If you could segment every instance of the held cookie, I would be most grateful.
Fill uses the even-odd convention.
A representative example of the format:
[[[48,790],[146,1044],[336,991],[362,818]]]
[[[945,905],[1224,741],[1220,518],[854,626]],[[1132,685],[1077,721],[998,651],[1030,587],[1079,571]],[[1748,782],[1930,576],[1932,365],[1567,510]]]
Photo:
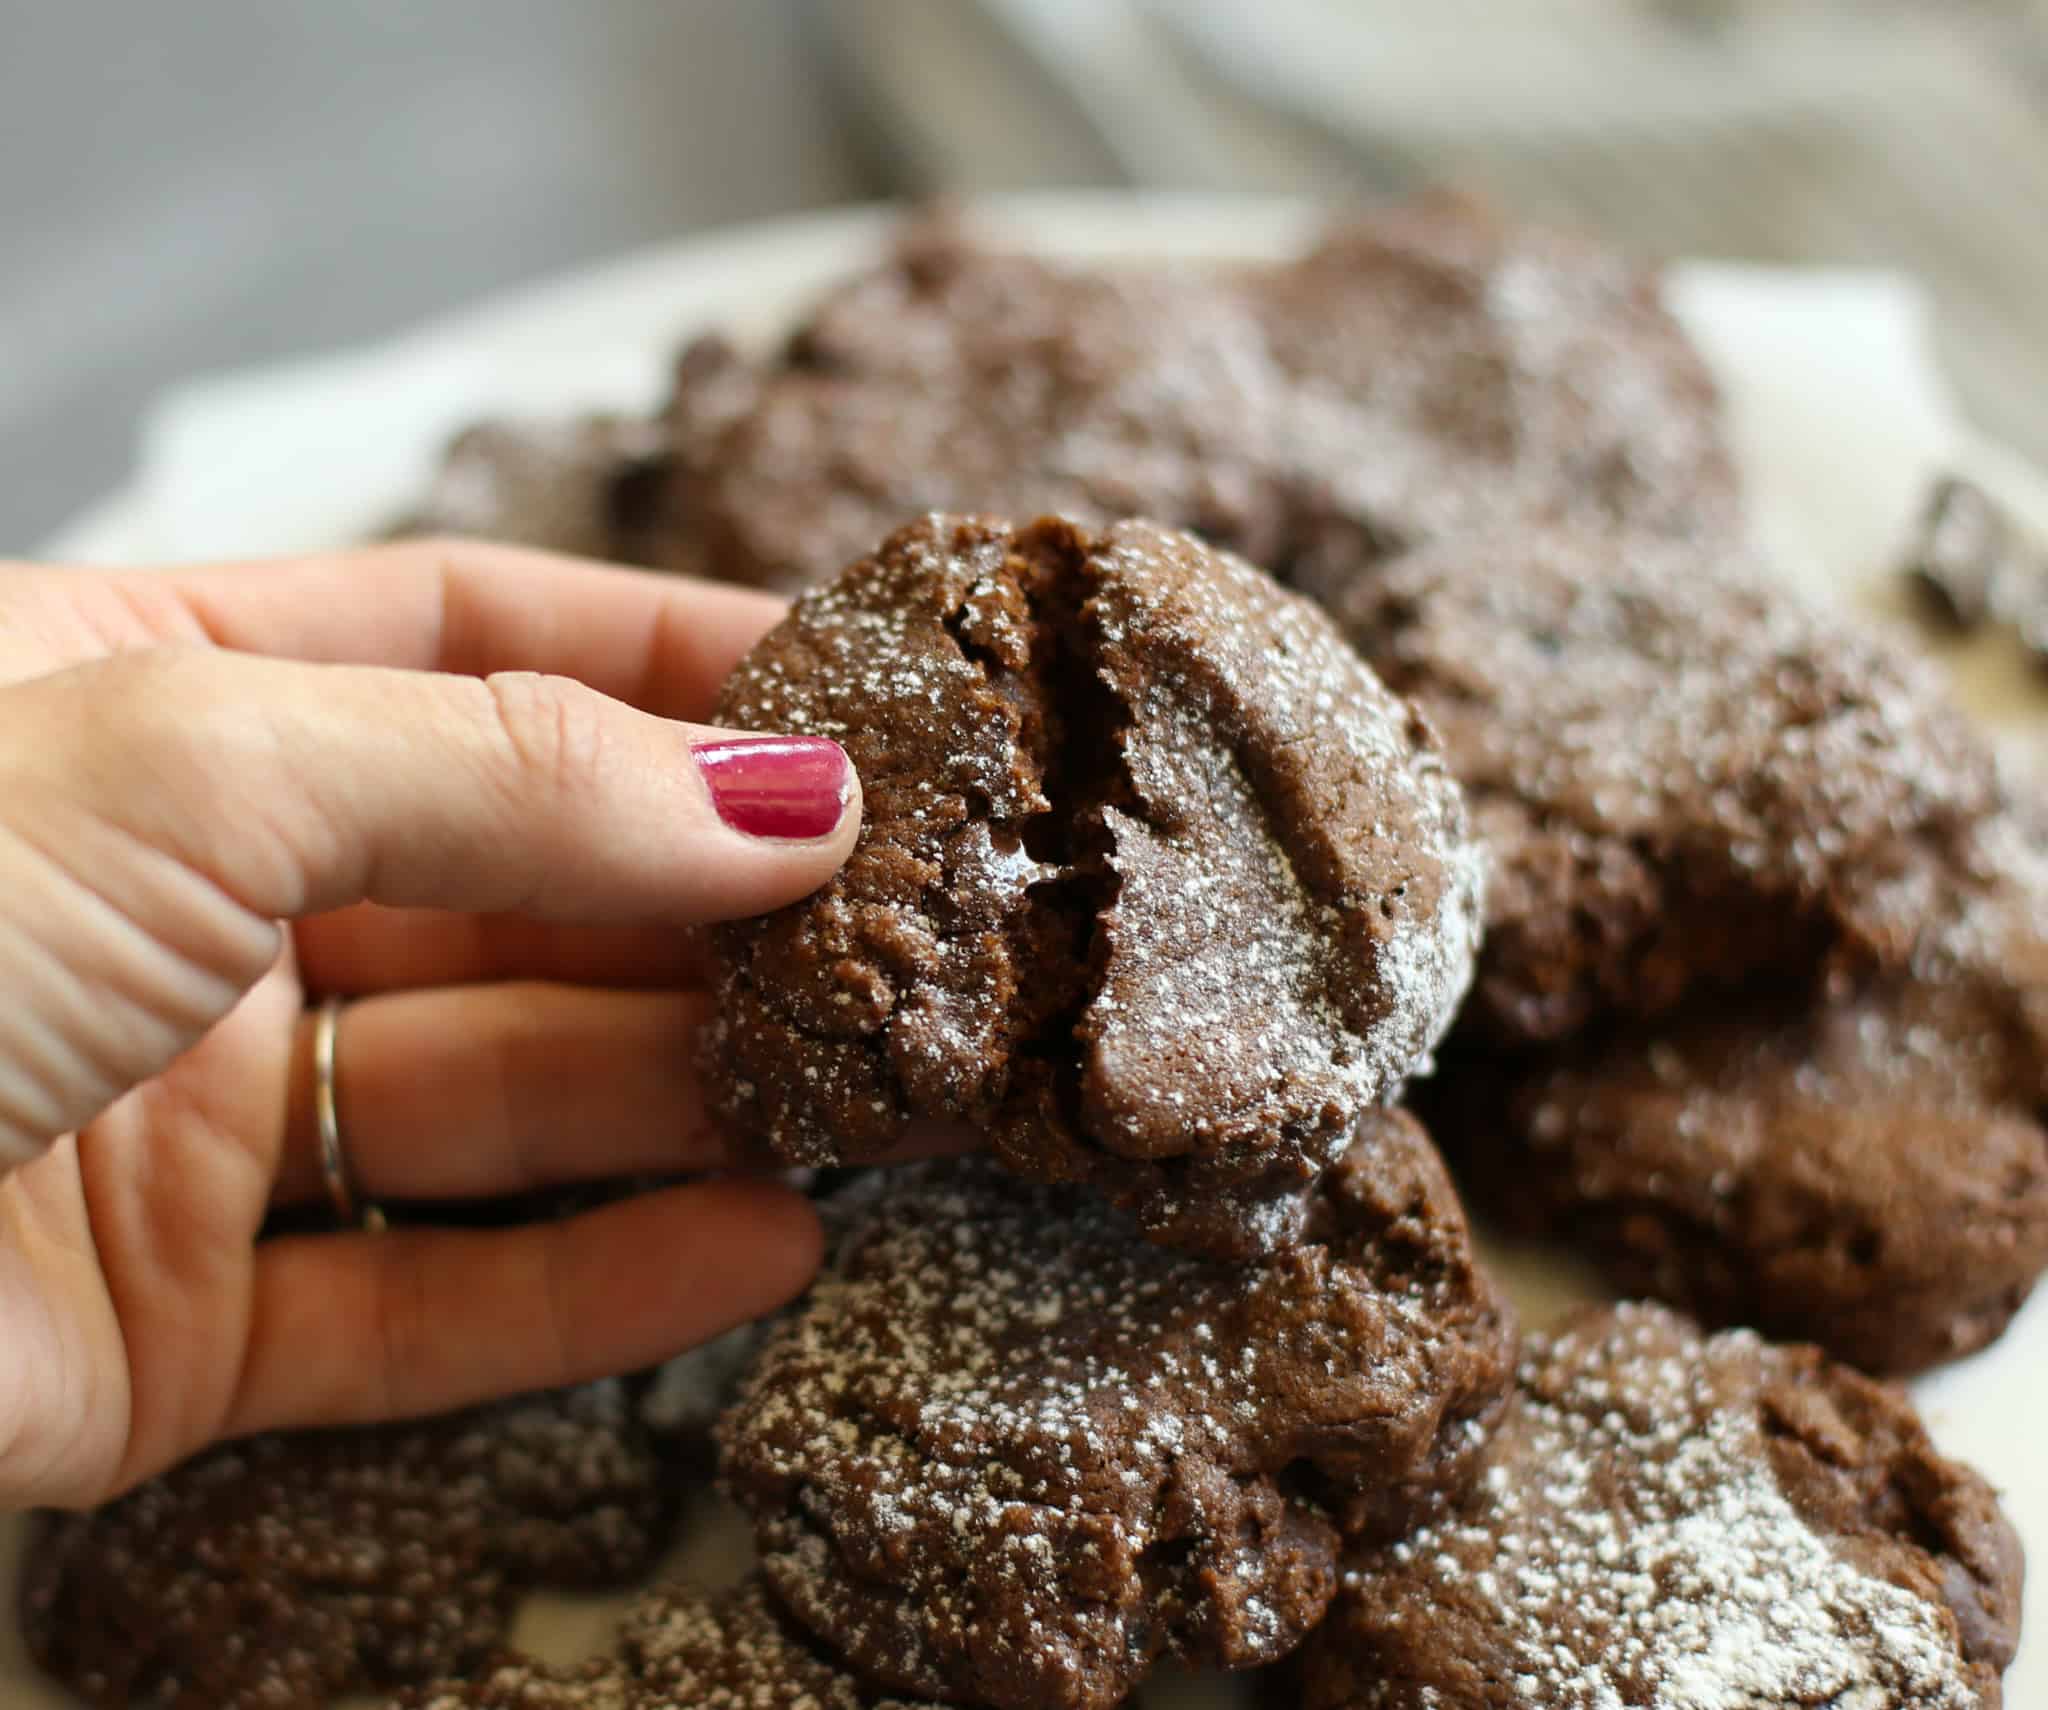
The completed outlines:
[[[1967,860],[1905,875],[1858,901],[1868,937],[1912,946],[1888,971],[1713,998],[1651,1023],[1604,1033],[1536,1062],[1461,1060],[1433,1114],[1469,1185],[1506,1223],[1563,1236],[1604,1262],[1621,1286],[1678,1302],[1716,1322],[1754,1324],[1775,1335],[1812,1340],[1869,1371],[1906,1372],[1983,1347],[2002,1331],[2048,1262],[2048,844],[2010,815],[1999,815],[1965,845]]]
[[[906,1692],[1005,1710],[1107,1710],[1169,1654],[1200,1666],[1251,1667],[1286,1655],[1324,1612],[1344,1537],[1392,1535],[1467,1483],[1514,1358],[1507,1308],[1477,1267],[1454,1194],[1422,1130],[1403,1113],[1374,1112],[1311,1201],[1302,1244],[1252,1265],[1221,1265],[1140,1242],[1124,1217],[1085,1190],[1034,1187],[978,1158],[881,1173],[857,1185],[837,1253],[805,1307],[775,1335],[722,1428],[724,1479],[753,1517],[768,1582],[795,1616],[865,1675]]]
[[[1303,1710],[1723,1710],[1800,1705],[1879,1710],[1995,1710],[2018,1633],[2021,1548],[1982,1479],[1936,1454],[1905,1396],[1829,1362],[1813,1348],[1772,1346],[1743,1331],[1705,1338],[1683,1319],[1656,1307],[1593,1310],[1556,1338],[1533,1338],[1479,1487],[1457,1515],[1353,1560],[1332,1616],[1304,1650]]]
[[[1697,353],[1661,304],[1655,271],[1593,243],[1507,221],[1471,202],[1438,195],[1345,221],[1295,259],[1263,264],[1079,265],[983,248],[943,221],[913,226],[886,264],[835,289],[774,359],[752,363],[716,339],[685,354],[669,411],[673,469],[661,492],[660,552],[674,567],[793,591],[820,583],[905,517],[929,510],[1070,515],[1094,526],[1125,515],[1154,515],[1326,594],[1385,554],[1532,511],[1690,535],[1731,527],[1738,510],[1714,387]]]
[[[1693,546],[1551,530],[1499,535],[1417,554],[1352,587],[1335,610],[1341,625],[1389,684],[1414,699],[1436,726],[1492,858],[1484,952],[1462,1032],[1509,1042],[1558,1040],[1607,1015],[1642,1016],[1670,1008],[1693,989],[1779,969],[1803,980],[1827,953],[1862,934],[1858,889],[1927,848],[1966,834],[1998,801],[1986,744],[1942,694],[1930,669],[1764,582],[1749,564]]]
[[[1086,1182],[1136,1211],[1154,1237],[1215,1252],[1252,1253],[1287,1239],[1304,1188],[1343,1146],[1361,1112],[1394,1094],[1439,1039],[1467,982],[1476,939],[1481,869],[1457,793],[1422,725],[1358,661],[1320,611],[1246,564],[1151,523],[1125,522],[1093,536],[1054,518],[1018,530],[993,520],[932,517],[907,527],[798,606],[733,672],[717,713],[725,725],[835,736],[860,768],[867,813],[848,865],[802,904],[719,930],[718,1014],[703,1043],[706,1080],[717,1113],[794,1162],[857,1160],[887,1151],[916,1120],[971,1123],[1005,1163],[1040,1180]]]
[[[518,1598],[533,1586],[576,1588],[621,1584],[650,1565],[668,1538],[675,1501],[623,1385],[603,1382],[419,1424],[256,1438],[214,1449],[91,1513],[44,1517],[26,1559],[21,1606],[29,1651],[44,1668],[103,1710],[321,1710],[335,1695],[450,1673],[498,1647]]]

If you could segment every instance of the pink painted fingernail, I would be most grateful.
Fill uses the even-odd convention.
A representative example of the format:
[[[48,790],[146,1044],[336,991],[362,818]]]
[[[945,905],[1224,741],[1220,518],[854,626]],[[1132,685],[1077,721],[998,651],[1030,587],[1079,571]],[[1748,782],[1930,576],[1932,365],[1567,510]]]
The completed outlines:
[[[825,738],[781,736],[731,737],[697,746],[693,752],[718,814],[727,825],[749,837],[808,842],[825,837],[838,826],[852,793],[852,768],[841,745]]]

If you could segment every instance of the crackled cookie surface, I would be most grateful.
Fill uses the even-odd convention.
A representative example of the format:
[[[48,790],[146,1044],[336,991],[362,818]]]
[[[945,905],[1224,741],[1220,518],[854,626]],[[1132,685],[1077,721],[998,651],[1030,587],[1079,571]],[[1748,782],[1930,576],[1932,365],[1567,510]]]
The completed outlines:
[[[886,1150],[917,1118],[972,1123],[1005,1162],[1040,1179],[1085,1181],[1135,1209],[1155,1237],[1219,1252],[1255,1252],[1287,1237],[1304,1189],[1344,1144],[1354,1122],[1425,1061],[1467,984],[1477,932],[1481,867],[1456,790],[1420,722],[1358,662],[1320,610],[1244,563],[1152,523],[1122,522],[1096,535],[1051,518],[1018,530],[994,520],[930,517],[906,528],[798,606],[735,670],[718,709],[723,724],[835,736],[859,767],[867,806],[859,846],[843,870],[804,903],[720,930],[719,1013],[704,1042],[707,1082],[719,1113],[799,1163],[857,1160]]]
[[[1311,1200],[1301,1245],[1252,1265],[1222,1265],[1141,1242],[1124,1217],[1086,1191],[1033,1186],[979,1158],[884,1171],[855,1186],[837,1252],[806,1306],[776,1333],[723,1426],[724,1479],[753,1517],[768,1582],[795,1616],[864,1674],[912,1694],[1019,1710],[1102,1710],[1121,1701],[1161,1656],[1238,1669],[1284,1656],[1315,1623],[1332,1593],[1342,1537],[1389,1535],[1438,1506],[1467,1482],[1512,1364],[1513,1333],[1503,1305],[1475,1264],[1458,1204],[1427,1137],[1402,1113],[1375,1112]]]
[[[39,1663],[90,1702],[107,1710],[321,1710],[337,1695],[460,1670],[499,1645],[517,1598],[532,1586],[591,1587],[624,1582],[653,1563],[672,1525],[673,1497],[622,1384],[603,1382],[414,1425],[257,1438],[215,1449],[91,1513],[44,1517],[27,1555],[21,1606],[28,1646]]]
[[[1608,1032],[1530,1064],[1475,1059],[1448,1070],[1434,1116],[1471,1189],[1504,1222],[1560,1235],[1604,1261],[1623,1287],[1679,1302],[1709,1318],[1818,1342],[1866,1370],[1910,1371],[1990,1343],[2025,1299],[2048,1261],[2048,843],[2014,814],[1998,814],[1947,858],[1922,860],[1852,900],[1866,938],[1902,947],[1893,966],[1707,999],[1651,1023]]]
[[[676,567],[791,590],[818,584],[907,516],[928,510],[1067,514],[1095,524],[1142,513],[1193,530],[1325,595],[1388,553],[1510,517],[1541,512],[1692,535],[1728,527],[1737,512],[1714,388],[1697,354],[1661,304],[1655,271],[1593,243],[1506,221],[1471,203],[1439,195],[1355,218],[1289,261],[1257,265],[1076,265],[987,249],[941,223],[912,228],[886,265],[833,291],[774,359],[755,364],[714,340],[684,358],[669,413],[674,462],[662,495],[660,552]]]
[[[1694,546],[1557,530],[1500,534],[1420,553],[1353,587],[1336,609],[1341,625],[1389,684],[1413,698],[1435,724],[1493,860],[1484,948],[1464,1031],[1513,1042],[1562,1038],[1606,1015],[1641,1016],[1671,1007],[1691,990],[1778,968],[1803,979],[1829,951],[1865,932],[1860,893],[1929,846],[1964,834],[1998,802],[1986,746],[1922,665],[1763,581],[1754,565]]]
[[[1981,1478],[1936,1454],[1904,1395],[1831,1363],[1812,1348],[1770,1345],[1743,1331],[1708,1338],[1663,1308],[1627,1306],[1592,1311],[1556,1337],[1532,1339],[1480,1485],[1456,1515],[1352,1560],[1332,1616],[1305,1649],[1303,1710],[1745,1710],[1761,1706],[1854,1706],[1858,1710],[1997,1710],[2000,1675],[2015,1650],[2021,1570],[2019,1543]]]

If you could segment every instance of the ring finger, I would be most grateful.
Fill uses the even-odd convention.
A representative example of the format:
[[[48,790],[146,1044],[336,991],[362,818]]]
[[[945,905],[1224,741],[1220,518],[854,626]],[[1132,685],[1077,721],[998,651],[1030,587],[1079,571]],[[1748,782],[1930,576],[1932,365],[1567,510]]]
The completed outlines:
[[[710,1124],[695,1073],[695,1040],[711,1008],[707,995],[610,991],[530,983],[417,990],[351,1002],[340,1015],[335,1038],[334,1093],[348,1171],[365,1199],[479,1198],[511,1194],[557,1183],[740,1166],[753,1161]],[[312,1014],[299,1022],[284,1150],[274,1197],[285,1204],[322,1196],[313,1092]]]

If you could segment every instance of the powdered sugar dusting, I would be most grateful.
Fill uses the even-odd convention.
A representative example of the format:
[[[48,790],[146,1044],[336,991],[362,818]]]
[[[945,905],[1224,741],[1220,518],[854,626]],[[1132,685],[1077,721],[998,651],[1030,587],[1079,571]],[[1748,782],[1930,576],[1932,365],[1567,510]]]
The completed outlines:
[[[527,1659],[510,1659],[405,1702],[415,1710],[937,1710],[865,1684],[788,1620],[756,1576],[713,1598],[672,1583],[646,1592],[632,1605],[622,1624],[616,1653],[575,1668],[555,1668]]]
[[[1668,1313],[1624,1306],[1557,1340],[1532,1342],[1497,1460],[1458,1522],[1424,1527],[1347,1580],[1346,1607],[1320,1642],[1326,1686],[1332,1657],[1350,1663],[1346,1692],[1310,1691],[1309,1705],[1431,1706],[1476,1702],[1442,1690],[1433,1655],[1511,1674],[1517,1703],[1557,1710],[1748,1710],[1796,1703],[1864,1710],[1974,1710],[1982,1702],[1947,1608],[1858,1566],[1860,1557],[1801,1517],[1779,1484],[1761,1429],[1758,1396],[1772,1351],[1743,1331],[1702,1342]]]
[[[758,1579],[750,1579],[719,1598],[707,1599],[680,1587],[661,1588],[645,1596],[628,1615],[621,1633],[625,1666],[643,1689],[646,1710],[669,1706],[690,1710],[936,1710],[862,1683],[793,1626]]]
[[[1270,1097],[1295,1110],[1327,1099],[1345,1114],[1392,1093],[1443,1034],[1469,981],[1477,941],[1483,858],[1467,830],[1460,793],[1406,708],[1365,671],[1318,607],[1280,591],[1250,565],[1148,524],[1120,524],[1106,536],[1088,609],[1099,632],[1103,673],[1129,712],[1121,755],[1143,817],[1108,812],[1119,891],[1107,919],[1109,974],[1081,1026],[1094,1048],[1090,1083],[1137,1084],[1211,1146],[1238,1136],[1204,1131],[1223,1083],[1243,1106]]]
[[[1190,528],[1323,595],[1387,552],[1522,515],[1563,513],[1693,535],[1724,528],[1736,514],[1712,385],[1698,357],[1658,300],[1653,273],[1623,256],[1439,198],[1383,211],[1335,230],[1308,255],[1269,266],[1085,268],[977,249],[957,232],[913,227],[895,260],[828,295],[782,356],[752,373],[753,395],[735,412],[729,373],[682,381],[671,412],[681,469],[673,493],[677,563],[790,589],[816,584],[906,516],[933,507],[1026,516],[1052,510],[1092,523],[1141,514]]]
[[[659,1459],[636,1424],[626,1385],[609,1381],[410,1425],[246,1439],[214,1449],[89,1514],[55,1517],[28,1561],[23,1626],[43,1664],[97,1702],[202,1702],[219,1710],[264,1710],[278,1703],[319,1701],[381,1681],[425,1678],[465,1666],[501,1643],[517,1595],[531,1585],[593,1586],[622,1580],[645,1568],[665,1538],[673,1508]],[[233,1646],[223,1644],[223,1611],[233,1612]]]
[[[1364,1109],[1393,1099],[1448,1026],[1474,965],[1483,872],[1457,788],[1426,730],[1359,660],[1320,609],[1243,562],[1160,526],[1128,521],[1094,536],[1053,518],[1027,526],[932,515],[803,600],[735,673],[720,713],[728,723],[831,735],[847,743],[867,790],[868,817],[852,860],[820,893],[774,921],[724,929],[731,956],[704,1061],[724,1113],[805,1162],[872,1155],[919,1117],[976,1124],[1005,1161],[1042,1179],[1085,1180],[1143,1214],[1149,1234],[1221,1254],[1260,1251],[1291,1228],[1286,1207],[1341,1148]]]
[[[921,1167],[854,1190],[864,1211],[805,1309],[773,1339],[724,1428],[726,1478],[755,1517],[768,1577],[798,1615],[879,1678],[933,1693],[1016,1693],[1033,1681],[1047,1704],[1115,1704],[1162,1650],[1240,1666],[1278,1656],[1316,1619],[1332,1586],[1336,1524],[1289,1492],[1281,1471],[1300,1456],[1315,1461],[1356,1510],[1348,1525],[1420,1501],[1471,1464],[1466,1422],[1486,1410],[1504,1377],[1506,1327],[1472,1264],[1447,1186],[1418,1132],[1402,1124],[1374,1135],[1340,1166],[1304,1247],[1249,1268],[1207,1264],[1135,1241],[1128,1222],[1086,1194],[1029,1187],[980,1162]]]
[[[1436,726],[1496,860],[1479,991],[1485,1023],[1512,1037],[1562,1037],[1598,1014],[1667,1008],[1694,979],[1727,980],[1811,949],[1813,932],[1839,925],[1844,899],[1865,869],[1882,869],[1990,811],[1998,797],[1985,743],[1941,692],[1931,667],[1806,606],[1730,548],[1552,529],[1458,540],[1408,557],[1350,590],[1338,614],[1348,633],[1394,687],[1414,696]]]

